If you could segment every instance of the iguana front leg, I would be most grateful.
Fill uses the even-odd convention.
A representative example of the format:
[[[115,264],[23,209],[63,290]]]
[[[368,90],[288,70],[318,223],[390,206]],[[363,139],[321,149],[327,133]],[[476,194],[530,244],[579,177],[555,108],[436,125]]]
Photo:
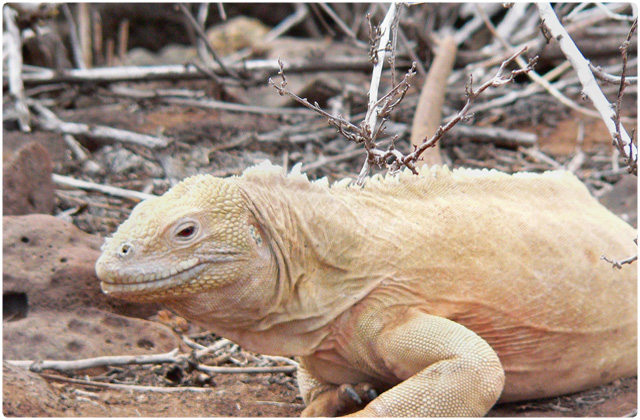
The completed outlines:
[[[359,341],[359,345],[350,346],[350,349],[366,349],[364,354],[351,354],[354,365],[365,364],[385,377],[395,376],[398,383],[352,415],[369,417],[430,416],[483,416],[493,406],[499,397],[504,384],[504,372],[496,354],[482,338],[461,325],[447,319],[426,314],[414,309],[396,311],[395,317],[387,311],[382,317],[379,313],[371,313],[360,318],[356,330],[354,342]]]

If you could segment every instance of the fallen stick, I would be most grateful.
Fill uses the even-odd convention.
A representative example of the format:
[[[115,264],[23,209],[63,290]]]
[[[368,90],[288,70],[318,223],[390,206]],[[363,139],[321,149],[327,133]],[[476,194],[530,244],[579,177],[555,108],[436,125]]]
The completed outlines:
[[[316,115],[311,111],[304,108],[288,108],[266,107],[226,102],[208,99],[189,99],[173,97],[160,98],[162,101],[179,105],[190,106],[209,109],[214,109],[234,112],[247,113],[254,113],[263,115],[267,114],[272,115]]]
[[[27,368],[34,372],[40,372],[44,370],[54,370],[64,372],[79,370],[110,365],[149,364],[175,362],[187,356],[182,355],[178,355],[178,349],[177,348],[167,353],[150,355],[126,356],[107,356],[67,361],[53,360],[49,361],[45,360],[41,361],[25,360],[6,360],[6,362],[20,367]]]
[[[96,139],[105,139],[119,142],[135,144],[151,148],[161,148],[169,145],[171,139],[147,135],[100,125],[92,125],[80,123],[66,122],[61,120],[51,111],[39,103],[33,100],[27,101],[39,115],[38,124],[42,129],[69,135],[81,135]]]
[[[467,139],[475,141],[492,142],[498,145],[513,147],[521,146],[526,147],[531,147],[537,144],[538,138],[536,134],[521,131],[504,129],[499,127],[483,127],[460,125],[456,125],[451,131],[447,140],[452,139]]]
[[[154,195],[126,189],[104,185],[98,184],[69,177],[57,174],[52,174],[52,179],[54,183],[75,188],[91,191],[96,191],[113,196],[143,201],[144,200],[155,197]]]
[[[188,387],[169,387],[149,386],[118,384],[76,379],[63,377],[63,376],[40,373],[41,376],[47,379],[64,382],[93,387],[115,389],[130,390],[146,392],[173,393],[178,392],[214,392],[214,390],[210,388]]]
[[[208,79],[209,75],[202,73],[194,65],[183,65],[102,67],[83,70],[79,69],[66,70],[59,73],[49,69],[41,69],[36,72],[22,73],[22,79],[24,84],[29,86],[58,83],[111,83],[127,81],[134,82],[144,82],[162,80],[181,80]],[[368,71],[372,67],[367,56],[360,57],[340,57],[329,59],[311,61],[307,59],[295,60],[286,63],[288,72],[293,73],[299,73],[323,71]],[[250,60],[230,67],[239,72],[266,72],[277,73],[279,69],[278,60],[258,59],[260,60]],[[220,75],[223,71],[215,65],[210,70]],[[411,66],[404,60],[397,64],[403,66]]]
[[[247,374],[270,373],[292,373],[296,371],[297,367],[295,366],[266,366],[262,367],[258,366],[248,367],[229,367],[209,366],[201,364],[198,364],[196,369],[201,371],[211,373],[228,374],[249,373]]]

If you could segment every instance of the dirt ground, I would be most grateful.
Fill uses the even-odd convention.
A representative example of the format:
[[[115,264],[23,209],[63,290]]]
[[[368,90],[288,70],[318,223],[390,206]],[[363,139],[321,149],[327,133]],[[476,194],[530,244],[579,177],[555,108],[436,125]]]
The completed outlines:
[[[4,375],[3,414],[7,416],[30,417],[43,415],[73,417],[297,417],[304,407],[293,376],[286,374],[220,374],[213,376],[214,386],[205,387],[205,392],[186,391],[166,393],[107,389],[66,383],[55,380],[49,380],[52,397],[50,406],[43,412],[42,393],[38,394],[39,402],[33,402],[33,383],[20,381],[5,370]],[[635,416],[637,405],[637,378],[629,378],[576,394],[548,399],[498,405],[488,413],[488,417],[608,417]],[[180,388],[168,388],[176,391]]]
[[[290,168],[299,162],[312,180],[325,176],[332,182],[345,177],[356,178],[363,163],[362,147],[345,140],[318,115],[300,113],[300,107],[267,85],[268,77],[277,77],[277,68],[250,74],[252,82],[243,87],[206,75],[137,81],[126,78],[96,81],[59,78],[44,82],[25,79],[26,95],[51,110],[62,121],[115,128],[170,140],[168,147],[147,147],[84,133],[69,138],[45,123],[45,114],[32,107],[33,131],[22,132],[6,96],[3,108],[3,161],[6,165],[25,144],[33,141],[46,149],[45,165],[34,165],[36,155],[26,155],[32,164],[14,166],[31,188],[46,188],[37,178],[55,173],[91,183],[93,187],[74,188],[59,182],[50,188],[50,209],[33,212],[53,214],[93,236],[93,248],[81,271],[66,270],[65,282],[79,290],[69,292],[92,297],[100,293],[92,268],[100,238],[112,234],[139,200],[98,191],[95,184],[160,195],[176,182],[197,172],[224,176],[235,175],[265,159]],[[215,373],[203,375],[185,360],[179,363],[115,366],[64,373],[48,370],[40,374],[3,363],[3,415],[11,417],[297,417],[304,408],[293,373]],[[443,161],[452,167],[495,168],[507,172],[547,170],[570,167],[598,199],[631,224],[637,223],[637,180],[626,173],[611,144],[611,138],[602,121],[568,109],[543,90],[513,102],[481,108],[492,100],[528,89],[532,82],[518,78],[515,82],[477,98],[473,119],[463,122],[472,127],[498,128],[536,136],[535,144],[526,146],[473,136],[461,139],[453,131],[441,141]],[[304,24],[265,45],[256,41],[297,9],[293,5],[257,6],[227,6],[228,18],[251,17],[257,20],[229,35],[211,34],[211,43],[231,55],[245,50],[243,60],[284,58],[306,60],[314,65],[338,57],[361,57],[367,62],[367,49],[340,36],[340,27],[318,11],[308,15]],[[197,60],[193,34],[171,6],[122,5],[92,6],[102,15],[104,32],[113,38],[126,26],[130,29],[130,48],[120,57],[94,56],[94,65],[161,65]],[[494,417],[616,417],[637,415],[637,377],[623,379],[573,395],[495,406],[487,415]],[[312,65],[310,70],[288,73],[289,89],[326,109],[334,108],[358,121],[366,110],[371,68],[322,71]],[[448,24],[458,30],[471,19],[459,5],[415,5],[402,24],[419,59],[429,65],[433,57],[433,37],[424,33],[423,20],[433,32]],[[500,52],[479,53],[483,47],[500,48],[486,27],[463,43],[448,84],[443,114],[452,117],[464,104],[469,71]],[[599,66],[613,66],[611,72],[619,75],[620,51],[629,25],[606,19],[576,34],[589,59]],[[53,331],[54,317],[65,318],[88,301],[60,294],[60,300],[40,307],[37,299],[31,299],[30,314],[3,316],[3,333],[25,322],[64,344],[71,336],[64,328]],[[143,310],[103,303],[90,309],[162,322],[176,333],[161,325],[165,345],[180,341],[183,334],[206,347],[220,340],[153,306]],[[389,135],[398,134],[398,148],[406,154],[412,149],[407,140],[424,77],[420,75],[388,122]],[[46,53],[68,44],[67,25],[61,15],[38,17],[58,30],[65,43],[52,47],[58,40],[37,38],[24,47],[25,64],[40,67],[55,67]],[[288,366],[233,346],[221,349],[210,362],[217,366]],[[540,54],[538,71],[542,74],[559,66],[565,57],[542,41],[530,55]],[[629,129],[637,126],[637,82],[623,99],[622,114]],[[369,5],[334,6],[345,20],[360,22]],[[559,81],[568,81],[564,93],[586,107],[578,84],[568,72]],[[17,342],[4,338],[3,360],[10,350],[35,348],[44,341]],[[123,355],[132,330],[137,335],[147,324],[137,324],[136,330],[120,329]],[[637,73],[637,36],[632,39],[630,71]],[[241,110],[213,107],[207,100],[243,106]],[[618,86],[603,84],[607,98],[615,99]],[[5,273],[5,300],[9,274],[16,280],[33,273]],[[498,24],[506,12],[497,10],[491,17]],[[410,62],[407,52],[398,55],[398,62]],[[527,40],[543,39],[537,29]],[[68,351],[59,358],[80,359]],[[216,28],[220,22],[210,16],[208,22]],[[24,28],[38,19],[19,21]],[[479,78],[489,78],[489,71],[479,71]],[[567,15],[573,6],[565,5],[560,8]],[[377,22],[384,14],[372,9]],[[37,272],[37,263],[23,270]],[[382,83],[391,86],[386,72]],[[162,388],[151,391],[133,386]],[[140,352],[158,352],[150,347]],[[183,353],[190,349],[180,342]],[[529,9],[531,20],[538,16]]]

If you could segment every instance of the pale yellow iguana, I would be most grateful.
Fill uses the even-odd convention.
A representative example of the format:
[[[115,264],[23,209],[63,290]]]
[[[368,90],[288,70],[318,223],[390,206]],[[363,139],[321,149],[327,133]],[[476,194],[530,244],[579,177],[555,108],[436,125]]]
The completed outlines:
[[[495,171],[423,169],[419,175],[374,176],[361,188],[342,181],[330,187],[325,179],[310,183],[296,168],[286,177],[280,168],[266,164],[247,169],[241,177],[219,178],[203,175],[188,178],[160,197],[141,202],[104,247],[96,268],[104,292],[130,301],[162,301],[190,319],[254,352],[300,357],[299,384],[307,408],[302,414],[330,416],[354,409],[362,416],[477,416],[485,414],[497,401],[512,401],[565,394],[637,374],[637,306],[636,265],[615,269],[599,258],[603,254],[622,257],[635,254],[635,230],[598,203],[576,177],[566,172],[509,175]],[[381,393],[371,402],[371,389]]]

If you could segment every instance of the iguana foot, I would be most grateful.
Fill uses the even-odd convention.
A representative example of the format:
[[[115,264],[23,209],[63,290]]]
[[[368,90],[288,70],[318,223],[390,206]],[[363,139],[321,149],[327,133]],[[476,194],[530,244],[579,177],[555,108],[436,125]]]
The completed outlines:
[[[351,413],[362,408],[379,395],[370,383],[361,383],[356,385],[346,384],[330,389],[319,395],[309,404],[301,414],[302,417],[332,417]]]

